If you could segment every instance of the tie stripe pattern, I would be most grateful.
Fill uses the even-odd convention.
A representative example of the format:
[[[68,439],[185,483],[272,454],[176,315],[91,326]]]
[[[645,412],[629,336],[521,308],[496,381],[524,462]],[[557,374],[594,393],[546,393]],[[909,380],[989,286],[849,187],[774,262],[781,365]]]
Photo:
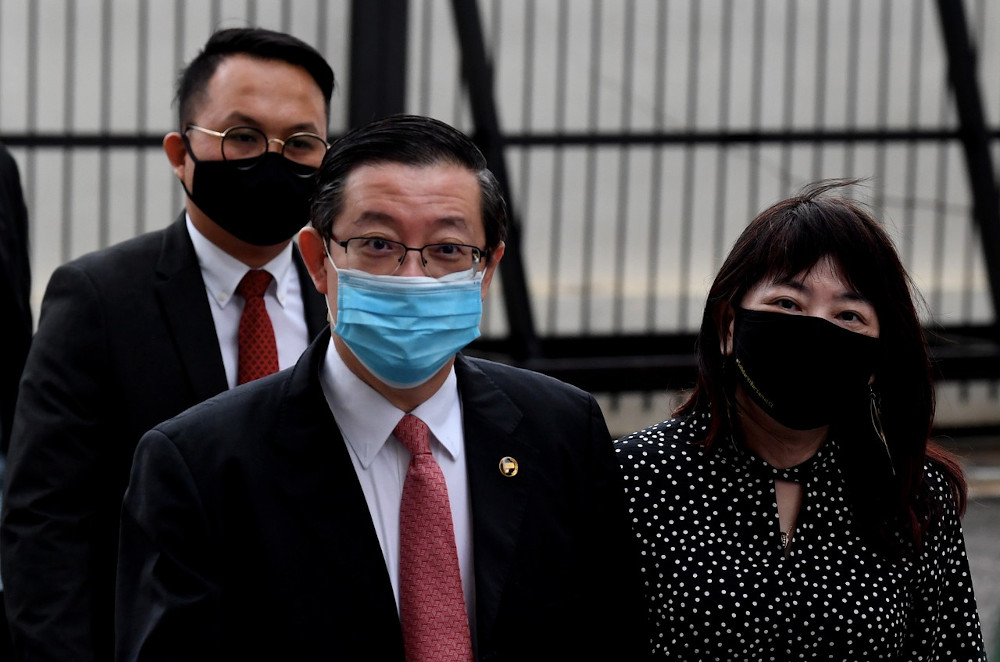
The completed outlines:
[[[404,483],[400,513],[400,601],[403,638],[407,662],[472,662],[473,656],[469,623],[464,598],[447,487],[442,471],[430,451],[428,426],[416,416],[406,415],[395,428],[394,435],[412,454]]]
[[[267,312],[263,296],[272,279],[268,272],[254,269],[247,272],[237,288],[237,293],[243,297],[245,302],[238,329],[238,366],[237,383],[242,384],[278,371],[278,355],[274,333],[270,318]]]

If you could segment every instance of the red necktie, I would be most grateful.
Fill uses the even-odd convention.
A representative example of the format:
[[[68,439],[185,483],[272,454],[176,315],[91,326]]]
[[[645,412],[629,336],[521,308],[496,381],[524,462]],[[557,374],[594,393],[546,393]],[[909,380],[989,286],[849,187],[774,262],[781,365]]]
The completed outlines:
[[[467,662],[473,660],[471,638],[456,548],[452,517],[444,475],[430,451],[428,426],[416,416],[405,415],[393,432],[412,455],[403,487],[400,514],[400,599],[403,639],[407,662]]]
[[[261,270],[249,270],[238,285],[237,292],[246,300],[240,320],[238,331],[238,384],[242,384],[278,371],[278,356],[274,332],[266,308],[263,296],[272,279],[268,272]]]

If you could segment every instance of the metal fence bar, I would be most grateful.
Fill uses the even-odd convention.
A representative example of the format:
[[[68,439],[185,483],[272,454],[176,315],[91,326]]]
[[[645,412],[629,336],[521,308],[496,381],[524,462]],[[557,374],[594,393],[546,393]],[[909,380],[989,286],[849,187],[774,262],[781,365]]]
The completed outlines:
[[[99,126],[102,133],[109,133],[111,124],[111,67],[113,42],[111,38],[112,26],[111,0],[102,0],[101,17],[100,93]],[[102,146],[99,151],[98,178],[98,245],[103,246],[110,244],[110,188],[111,184],[110,169],[110,153],[107,146]]]
[[[25,101],[26,109],[26,129],[29,134],[37,130],[38,88],[39,73],[38,69],[39,33],[38,3],[29,3],[27,13],[26,58],[27,77]],[[25,186],[25,199],[29,209],[33,209],[36,198],[37,184],[37,166],[35,150],[28,148],[26,156],[26,176],[21,181],[27,180]],[[35,245],[37,241],[37,222],[29,225],[29,234],[31,245]]]
[[[982,248],[989,276],[994,322],[1000,336],[1000,197],[989,147],[989,140],[978,82],[976,78],[976,58],[970,41],[963,3],[950,0],[936,0],[949,61],[948,71],[960,120],[960,136],[974,202],[973,212],[980,232]]]
[[[917,143],[909,143],[906,148],[906,159],[904,179],[904,216],[913,217],[916,210],[917,180],[917,162],[922,153],[918,152]],[[911,72],[920,71],[921,57],[920,39],[923,27],[923,3],[916,3],[913,12],[913,22],[911,28],[911,41],[910,54]],[[920,104],[921,80],[919,76],[911,76],[909,100],[908,119],[910,126],[916,126],[918,122],[920,113]],[[906,261],[912,260],[913,248],[913,233],[904,233],[902,237],[902,245],[900,251]]]
[[[725,0],[723,5],[721,35],[722,50],[719,60],[719,84],[718,125],[721,133],[727,133],[730,129],[729,113],[731,100],[730,90],[731,86],[732,56],[732,0]],[[715,211],[714,215],[712,249],[714,259],[719,260],[724,254],[726,237],[725,233],[726,203],[728,192],[728,174],[729,152],[720,148],[715,151],[716,159],[716,192],[714,197]]]
[[[69,3],[66,9],[64,41],[66,45],[63,64],[65,79],[65,95],[63,103],[63,125],[67,131],[71,131],[74,123],[74,107],[76,99],[76,77],[73,73],[73,64],[76,59],[76,3]],[[64,148],[62,164],[61,231],[60,237],[61,243],[60,259],[65,262],[72,258],[73,226],[72,222],[73,200],[73,169],[74,153]]]
[[[621,146],[618,151],[619,164],[616,185],[616,225],[613,242],[611,332],[618,333],[622,332],[624,321],[625,281],[625,268],[627,257],[627,242],[629,230],[628,195],[628,187],[631,175],[630,164],[630,150]],[[634,94],[635,50],[632,36],[635,32],[635,0],[624,0],[623,42],[624,50],[620,75],[622,82],[622,100],[620,118],[620,124],[626,133],[631,129],[631,112]]]
[[[506,353],[513,339],[566,358],[575,338],[605,338],[634,347],[637,332],[673,342],[697,326],[703,288],[738,227],[805,177],[875,174],[870,193],[930,305],[930,323],[943,319],[979,333],[996,333],[996,285],[987,293],[983,273],[995,274],[999,256],[985,256],[996,242],[973,232],[966,189],[970,170],[966,118],[938,83],[943,51],[921,1],[881,3],[778,0],[593,0],[588,3],[527,0],[399,0],[413,13],[413,29],[399,34],[398,42],[413,41],[403,76],[414,84],[397,109],[433,114],[466,130],[510,162],[512,213],[518,221],[512,245],[529,235],[528,255],[508,252],[499,281],[519,303],[504,302],[509,329],[483,319]],[[58,14],[50,3],[1,1],[4,75],[0,137],[21,155],[27,196],[46,238],[41,274],[52,263],[149,228],[152,209],[182,205],[183,195],[159,154],[165,123],[163,52],[174,59],[171,77],[218,21],[242,25],[264,20],[277,29],[303,31],[302,12],[314,12],[303,37],[322,49],[348,40],[350,21],[327,22],[346,13],[335,3],[227,1],[78,0]],[[983,159],[1000,146],[997,124],[996,81],[984,77],[979,141]],[[984,0],[958,0],[976,16],[968,27],[994,63],[997,10]],[[457,45],[448,22],[471,5],[477,10],[478,46],[459,27]],[[455,83],[463,52],[486,76],[465,73],[466,87]],[[134,55],[137,80],[121,86],[123,62]],[[339,80],[352,84],[356,76],[338,63]],[[11,40],[13,23],[24,21],[23,39]],[[135,99],[135,127],[121,102]],[[51,85],[65,71],[67,85]]]
[[[782,127],[789,128],[794,125],[794,111],[796,99],[796,72],[797,58],[795,52],[798,39],[797,10],[797,0],[786,0],[785,31],[783,43],[784,47],[783,118]],[[781,143],[780,162],[780,174],[782,181],[782,188],[787,189],[791,187],[793,182],[790,145],[786,140]]]
[[[378,118],[405,111],[407,70],[406,63],[409,1],[405,0],[353,0],[351,23],[351,58],[349,75],[351,83],[348,116],[349,126],[356,127]]]
[[[762,125],[763,83],[763,53],[765,36],[764,3],[756,3],[754,7],[753,31],[752,68],[750,99],[750,109],[749,132],[760,132]],[[759,208],[760,190],[760,169],[761,157],[759,144],[751,144],[749,156],[748,204],[745,217],[751,219],[755,216]]]
[[[315,46],[319,52],[323,53],[327,51],[327,40],[328,32],[327,28],[328,18],[328,5],[326,0],[316,0],[316,13],[317,19],[315,22],[316,30],[314,40]]]
[[[185,42],[185,30],[181,27],[185,25],[186,5],[185,0],[177,0],[175,7],[174,17],[173,62],[173,72],[180,72],[184,64]],[[176,186],[171,191],[171,208],[180,209],[182,204],[181,194]],[[255,24],[255,5],[251,1],[248,5],[247,11],[250,24]],[[176,130],[182,131],[184,127],[176,126]]]
[[[829,0],[820,0],[817,6],[816,30],[817,34],[815,53],[817,64],[817,88],[814,105],[813,125],[817,127],[825,125],[827,90],[828,86],[829,16]],[[813,156],[810,179],[815,180],[821,177],[823,157],[823,150],[821,146],[815,146]]]
[[[137,6],[136,53],[137,51],[136,120],[136,130],[140,133],[147,131],[148,117],[148,104],[147,99],[148,77],[144,75],[149,65],[149,0],[138,0]],[[146,181],[147,173],[145,156],[146,150],[141,146],[135,145],[136,193],[134,211],[134,232],[137,236],[145,230],[143,221],[147,198]],[[219,10],[217,1],[213,1],[212,8],[213,23],[218,24],[217,14]]]
[[[845,97],[845,130],[850,131],[857,129],[857,111],[859,95],[860,45],[861,8],[860,0],[852,0],[849,7],[847,36],[849,44],[847,50],[847,87]],[[856,156],[855,151],[855,143],[846,144],[844,172],[849,173],[855,172],[854,164]]]
[[[431,47],[433,43],[433,26],[430,0],[424,0],[421,4],[420,40],[418,46],[420,67],[420,71],[429,71],[431,60]],[[431,79],[428,75],[419,78],[417,98],[417,112],[426,115],[430,112]]]
[[[871,143],[927,143],[956,141],[961,137],[958,128],[936,128],[836,129],[746,130],[708,131],[634,131],[629,133],[607,132],[574,132],[570,131],[521,133],[513,132],[505,134],[504,143],[511,147],[577,147],[622,146],[649,147],[699,145],[713,145],[725,147],[736,147],[744,145],[771,145],[779,143],[817,145],[821,144],[852,145]],[[3,141],[9,145],[42,148],[131,147],[156,147],[162,143],[163,133],[117,133],[107,134],[82,132],[62,133],[27,131],[3,133]],[[1000,129],[986,130],[987,141],[1000,139]]]
[[[682,176],[685,181],[681,206],[681,230],[679,236],[680,254],[678,262],[678,278],[680,293],[677,304],[677,315],[678,323],[681,328],[687,328],[690,323],[688,317],[691,283],[691,259],[693,248],[693,233],[694,185],[693,176],[695,164],[695,151],[692,144],[685,144],[683,155],[684,166]],[[700,16],[701,4],[696,2],[689,5],[690,11],[688,33],[690,39],[688,53],[687,103],[685,113],[685,129],[690,132],[696,131],[698,104],[697,92],[699,88],[701,31]]]
[[[462,46],[462,68],[470,99],[475,124],[477,141],[508,200],[510,191],[503,141],[494,103],[491,66],[487,62],[477,4],[474,0],[453,0],[452,4],[459,41]],[[508,245],[505,257],[508,267],[504,274],[504,290],[506,310],[511,331],[513,355],[520,358],[536,357],[540,351],[533,321],[521,254],[520,221],[512,212],[508,236]]]
[[[591,332],[591,315],[593,295],[593,271],[589,268],[593,263],[593,246],[594,226],[596,222],[597,170],[597,152],[594,145],[590,145],[586,151],[585,162],[583,215],[581,233],[581,305],[578,325],[584,335]],[[597,132],[600,120],[600,96],[601,70],[602,26],[601,13],[603,5],[600,0],[592,0],[591,5],[589,49],[590,54],[588,100],[588,127],[591,132]]]
[[[660,256],[661,226],[660,221],[663,210],[662,190],[660,185],[663,175],[663,150],[653,149],[650,171],[650,191],[649,222],[650,233],[647,257],[647,281],[650,285],[646,298],[645,331],[652,332],[656,325],[656,306],[659,292],[658,285],[661,266]],[[665,120],[666,74],[666,39],[657,40],[655,52],[654,85],[656,92],[653,104],[654,131],[663,130]],[[658,34],[665,35],[667,31],[667,3],[657,3],[655,23]]]
[[[519,178],[516,215],[521,218],[531,202],[533,190],[531,184],[531,166],[532,162],[530,150],[521,149],[519,156]],[[531,132],[533,122],[535,71],[535,67],[525,66],[521,82],[520,126],[525,130]],[[526,19],[524,23],[524,41],[522,53],[522,58],[525,63],[534,61],[537,48],[535,28],[538,8],[535,0],[528,0],[526,7]],[[501,2],[494,3],[499,7]]]
[[[888,120],[890,57],[892,41],[892,2],[883,2],[880,7],[877,69],[878,67],[878,82],[876,90],[876,115],[875,124],[879,127],[887,127]],[[878,209],[885,206],[886,152],[884,144],[876,143],[875,151],[873,206]]]
[[[546,312],[546,331],[551,334],[557,327],[557,319],[561,289],[560,273],[565,217],[564,203],[565,187],[565,151],[562,144],[555,144],[554,149],[552,205],[552,217],[550,229],[550,246],[548,254],[547,290],[549,294]],[[557,134],[564,133],[567,125],[567,98],[569,46],[567,29],[556,34],[555,74],[557,81],[561,86],[553,104],[553,123]],[[557,11],[558,22],[563,25],[568,19],[568,0],[559,0]],[[508,133],[508,144],[515,144],[510,142]]]

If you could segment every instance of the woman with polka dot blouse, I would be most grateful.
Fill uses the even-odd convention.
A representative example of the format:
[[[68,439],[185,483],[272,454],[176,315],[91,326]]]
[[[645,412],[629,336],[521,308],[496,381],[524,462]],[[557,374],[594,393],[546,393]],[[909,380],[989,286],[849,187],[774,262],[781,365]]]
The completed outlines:
[[[965,505],[965,482],[955,459],[928,440],[933,417],[934,398],[928,351],[909,288],[909,280],[886,233],[858,203],[827,194],[843,183],[826,181],[764,211],[741,234],[710,289],[698,341],[699,375],[693,392],[673,418],[620,439],[615,445],[623,470],[648,601],[652,655],[661,660],[832,660],[965,661],[986,659],[960,521]]]

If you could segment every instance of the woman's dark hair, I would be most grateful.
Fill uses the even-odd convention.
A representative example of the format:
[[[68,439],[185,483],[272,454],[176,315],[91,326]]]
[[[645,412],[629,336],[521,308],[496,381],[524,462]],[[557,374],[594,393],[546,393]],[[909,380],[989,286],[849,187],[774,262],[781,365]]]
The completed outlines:
[[[328,120],[330,102],[335,83],[333,70],[320,53],[310,45],[290,35],[261,28],[231,28],[217,31],[211,35],[201,51],[181,72],[177,85],[176,101],[178,108],[179,127],[183,130],[193,119],[198,104],[206,92],[209,82],[222,60],[235,55],[243,55],[266,60],[279,60],[302,68],[313,78],[323,95]]]
[[[698,376],[694,392],[675,414],[710,413],[709,433],[704,443],[710,447],[736,433],[730,412],[735,382],[727,374],[727,361],[722,348],[734,310],[752,287],[761,281],[791,277],[813,268],[823,257],[832,259],[852,287],[873,305],[879,320],[880,346],[873,387],[881,403],[881,418],[892,461],[891,466],[881,440],[874,434],[867,403],[860,403],[831,424],[831,436],[837,439],[843,454],[843,466],[856,516],[866,537],[892,557],[902,556],[908,547],[920,549],[924,533],[938,520],[938,513],[923,481],[924,464],[928,458],[940,465],[952,489],[960,513],[965,511],[966,485],[960,468],[952,456],[929,440],[934,414],[934,391],[929,352],[914,302],[911,282],[888,235],[861,204],[845,198],[823,195],[855,181],[822,181],[809,186],[797,196],[782,201],[763,211],[747,226],[734,245],[710,289],[697,342]]]
[[[427,117],[411,115],[394,115],[353,129],[335,142],[328,151],[320,168],[311,211],[312,224],[326,241],[331,240],[333,222],[342,210],[344,189],[348,176],[361,166],[383,163],[397,163],[414,166],[450,164],[465,168],[478,177],[481,196],[480,209],[485,232],[487,252],[493,251],[506,237],[507,229],[506,205],[498,181],[488,168],[485,157],[468,136],[443,122]]]

